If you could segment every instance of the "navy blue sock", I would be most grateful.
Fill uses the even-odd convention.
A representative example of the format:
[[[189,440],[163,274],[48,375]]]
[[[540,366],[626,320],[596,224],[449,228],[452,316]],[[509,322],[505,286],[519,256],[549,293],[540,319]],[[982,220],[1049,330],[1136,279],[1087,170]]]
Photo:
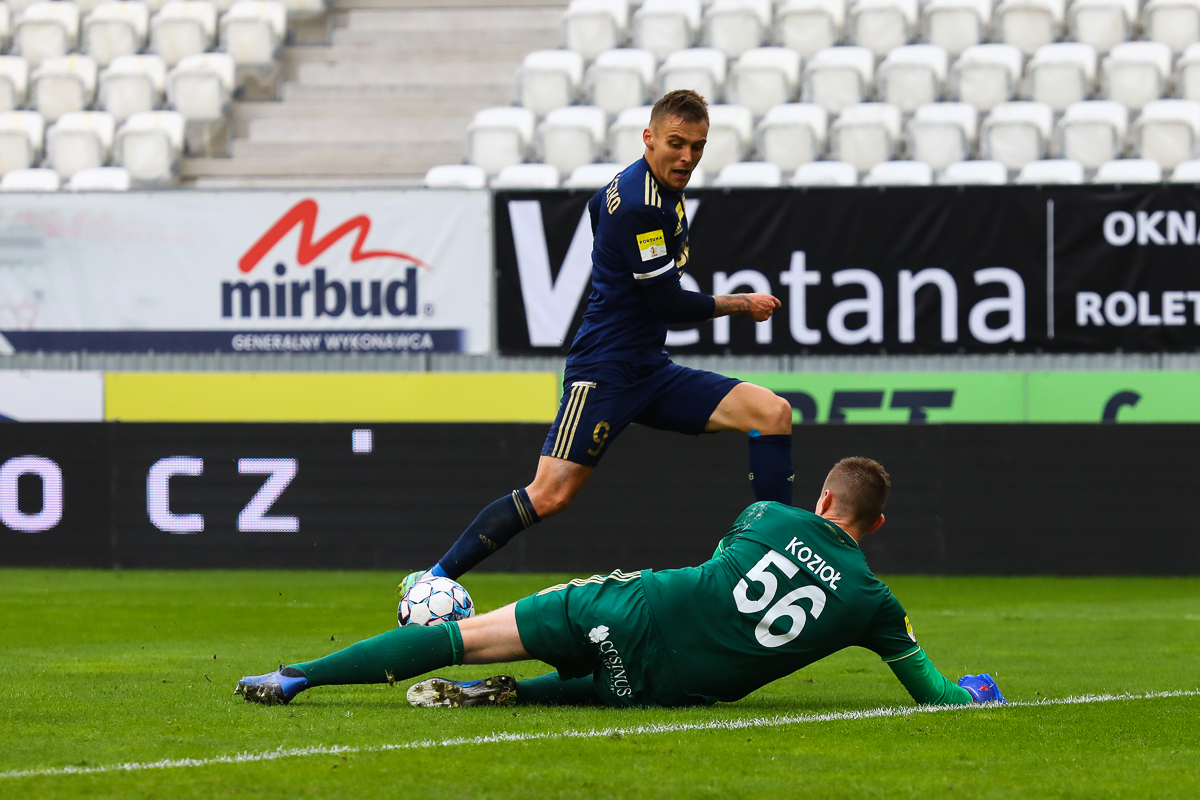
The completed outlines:
[[[756,430],[751,430],[749,436],[749,461],[750,479],[755,497],[757,501],[773,501],[791,505],[794,474],[791,453],[792,438],[791,434],[763,435]]]
[[[456,579],[483,561],[486,557],[506,544],[519,533],[540,521],[524,488],[495,501],[483,509],[459,539],[439,561],[434,571],[452,579]]]

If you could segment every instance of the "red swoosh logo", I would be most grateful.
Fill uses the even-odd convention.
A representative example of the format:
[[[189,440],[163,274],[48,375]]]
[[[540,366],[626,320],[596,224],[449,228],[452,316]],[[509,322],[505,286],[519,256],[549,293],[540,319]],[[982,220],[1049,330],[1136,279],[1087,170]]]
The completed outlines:
[[[300,266],[306,266],[351,232],[357,231],[357,236],[350,254],[350,261],[357,262],[367,259],[385,257],[396,258],[410,262],[431,272],[433,267],[417,258],[402,252],[381,250],[365,252],[362,248],[372,225],[367,215],[359,215],[348,220],[317,241],[313,242],[318,206],[315,200],[305,199],[298,203],[281,217],[239,260],[239,269],[245,273],[252,271],[271,249],[297,225],[301,226],[300,239],[297,250],[297,258]]]

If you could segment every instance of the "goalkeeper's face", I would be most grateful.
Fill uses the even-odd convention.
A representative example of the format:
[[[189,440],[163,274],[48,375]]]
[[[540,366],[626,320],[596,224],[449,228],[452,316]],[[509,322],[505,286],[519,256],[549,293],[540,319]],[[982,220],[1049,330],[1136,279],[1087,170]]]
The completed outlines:
[[[702,156],[709,127],[707,121],[685,122],[678,117],[669,117],[644,131],[645,156],[655,177],[672,191],[681,191],[688,183],[692,173]]]

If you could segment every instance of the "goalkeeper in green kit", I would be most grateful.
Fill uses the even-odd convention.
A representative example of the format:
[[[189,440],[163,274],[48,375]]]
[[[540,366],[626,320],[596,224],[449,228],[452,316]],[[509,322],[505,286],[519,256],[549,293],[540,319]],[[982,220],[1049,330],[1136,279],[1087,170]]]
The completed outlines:
[[[496,663],[537,659],[554,666],[557,672],[521,682],[506,676],[463,682],[434,677],[411,686],[407,698],[415,706],[457,706],[508,703],[601,703],[612,706],[680,706],[739,700],[757,689],[844,648],[857,645],[874,651],[886,662],[918,704],[962,704],[1005,701],[990,675],[966,676],[956,684],[939,674],[918,643],[905,611],[887,587],[871,573],[857,542],[883,525],[890,480],[882,466],[868,458],[845,458],[833,467],[825,482],[815,513],[772,502],[754,503],[739,517],[710,560],[697,567],[595,576],[552,587],[489,614],[431,627],[403,626],[313,661],[295,663],[268,674],[243,678],[235,690],[249,702],[287,703],[299,693],[314,686],[398,681],[451,665]]]

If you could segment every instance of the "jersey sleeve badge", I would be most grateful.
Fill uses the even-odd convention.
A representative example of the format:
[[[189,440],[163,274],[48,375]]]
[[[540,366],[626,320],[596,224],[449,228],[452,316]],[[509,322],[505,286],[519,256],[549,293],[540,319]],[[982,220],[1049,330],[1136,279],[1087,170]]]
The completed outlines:
[[[917,641],[913,627],[910,621],[908,616],[906,615],[904,619],[905,624],[908,635],[913,642]]]
[[[637,235],[637,242],[642,262],[651,261],[668,255],[665,240],[664,231],[660,230],[645,233]]]

